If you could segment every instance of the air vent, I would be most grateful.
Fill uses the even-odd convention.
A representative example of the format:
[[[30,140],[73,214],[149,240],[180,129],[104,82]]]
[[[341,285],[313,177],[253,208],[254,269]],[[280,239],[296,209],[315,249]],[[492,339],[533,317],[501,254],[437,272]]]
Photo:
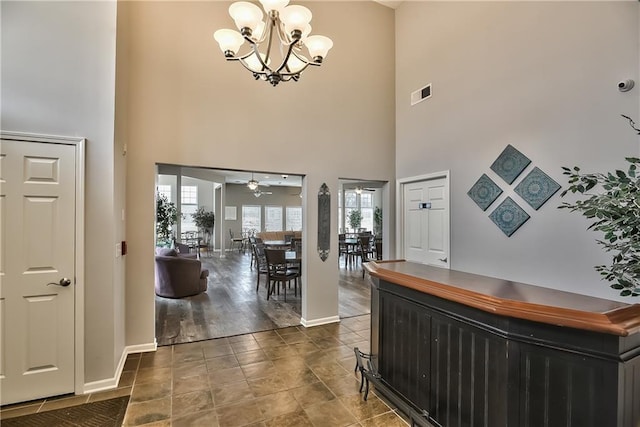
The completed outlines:
[[[431,97],[432,94],[431,89],[431,83],[429,83],[429,84],[420,89],[417,90],[411,93],[411,104],[412,106],[426,99]]]

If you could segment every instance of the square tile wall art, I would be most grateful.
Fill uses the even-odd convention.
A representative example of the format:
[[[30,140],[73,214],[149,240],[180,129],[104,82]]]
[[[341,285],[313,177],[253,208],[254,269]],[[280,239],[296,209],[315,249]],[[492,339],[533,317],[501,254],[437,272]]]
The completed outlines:
[[[507,146],[490,167],[494,172],[509,184],[511,184],[524,170],[529,164],[532,161],[511,145],[507,145]]]
[[[554,194],[561,188],[561,186],[536,166],[515,188],[514,191],[519,195],[532,207],[537,210]]]
[[[467,193],[476,204],[484,211],[499,197],[503,190],[497,185],[485,174],[483,174]]]
[[[509,237],[523,224],[527,221],[530,217],[520,206],[509,197],[507,197],[489,216],[494,223]]]

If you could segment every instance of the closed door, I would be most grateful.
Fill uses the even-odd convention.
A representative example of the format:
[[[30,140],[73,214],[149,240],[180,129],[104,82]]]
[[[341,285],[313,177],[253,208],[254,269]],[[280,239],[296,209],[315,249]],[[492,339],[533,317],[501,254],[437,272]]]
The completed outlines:
[[[449,267],[449,207],[447,177],[438,178],[404,184],[403,201],[403,223],[404,259],[410,261],[444,267]]]
[[[0,243],[0,365],[0,403],[6,404],[74,392],[75,271],[75,147],[70,145],[3,140],[0,145]]]

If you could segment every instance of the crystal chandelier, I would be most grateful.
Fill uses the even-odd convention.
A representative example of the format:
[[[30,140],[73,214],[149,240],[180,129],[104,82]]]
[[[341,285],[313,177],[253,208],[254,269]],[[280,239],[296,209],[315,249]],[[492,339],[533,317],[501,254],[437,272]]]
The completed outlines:
[[[301,72],[309,66],[320,66],[333,44],[330,38],[319,35],[310,35],[312,13],[307,7],[296,5],[288,6],[289,0],[260,0],[266,14],[266,20],[263,21],[264,12],[257,5],[243,1],[233,3],[229,8],[229,13],[234,20],[239,32],[231,29],[220,29],[213,34],[227,60],[238,61],[251,72],[256,80],[261,79],[267,81],[275,86],[282,81],[299,80]],[[251,48],[244,54],[238,53],[245,41]],[[279,61],[276,66],[272,66],[272,61],[275,65],[274,51],[279,46]],[[303,54],[303,46],[308,50],[308,57]]]

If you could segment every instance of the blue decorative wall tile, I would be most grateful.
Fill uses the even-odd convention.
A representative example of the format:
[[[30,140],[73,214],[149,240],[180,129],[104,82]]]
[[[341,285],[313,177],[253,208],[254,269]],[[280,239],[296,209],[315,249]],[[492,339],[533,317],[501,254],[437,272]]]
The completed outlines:
[[[484,211],[496,200],[503,191],[498,185],[485,174],[483,174],[467,193],[476,204]]]
[[[507,236],[511,236],[519,227],[527,221],[530,217],[520,206],[509,197],[508,197],[489,215],[491,219]]]
[[[490,167],[494,172],[509,184],[511,184],[522,172],[529,164],[532,161],[511,145],[507,145],[507,146]]]
[[[554,194],[561,188],[561,186],[536,166],[515,188],[514,191],[519,195],[530,205],[537,210]]]

